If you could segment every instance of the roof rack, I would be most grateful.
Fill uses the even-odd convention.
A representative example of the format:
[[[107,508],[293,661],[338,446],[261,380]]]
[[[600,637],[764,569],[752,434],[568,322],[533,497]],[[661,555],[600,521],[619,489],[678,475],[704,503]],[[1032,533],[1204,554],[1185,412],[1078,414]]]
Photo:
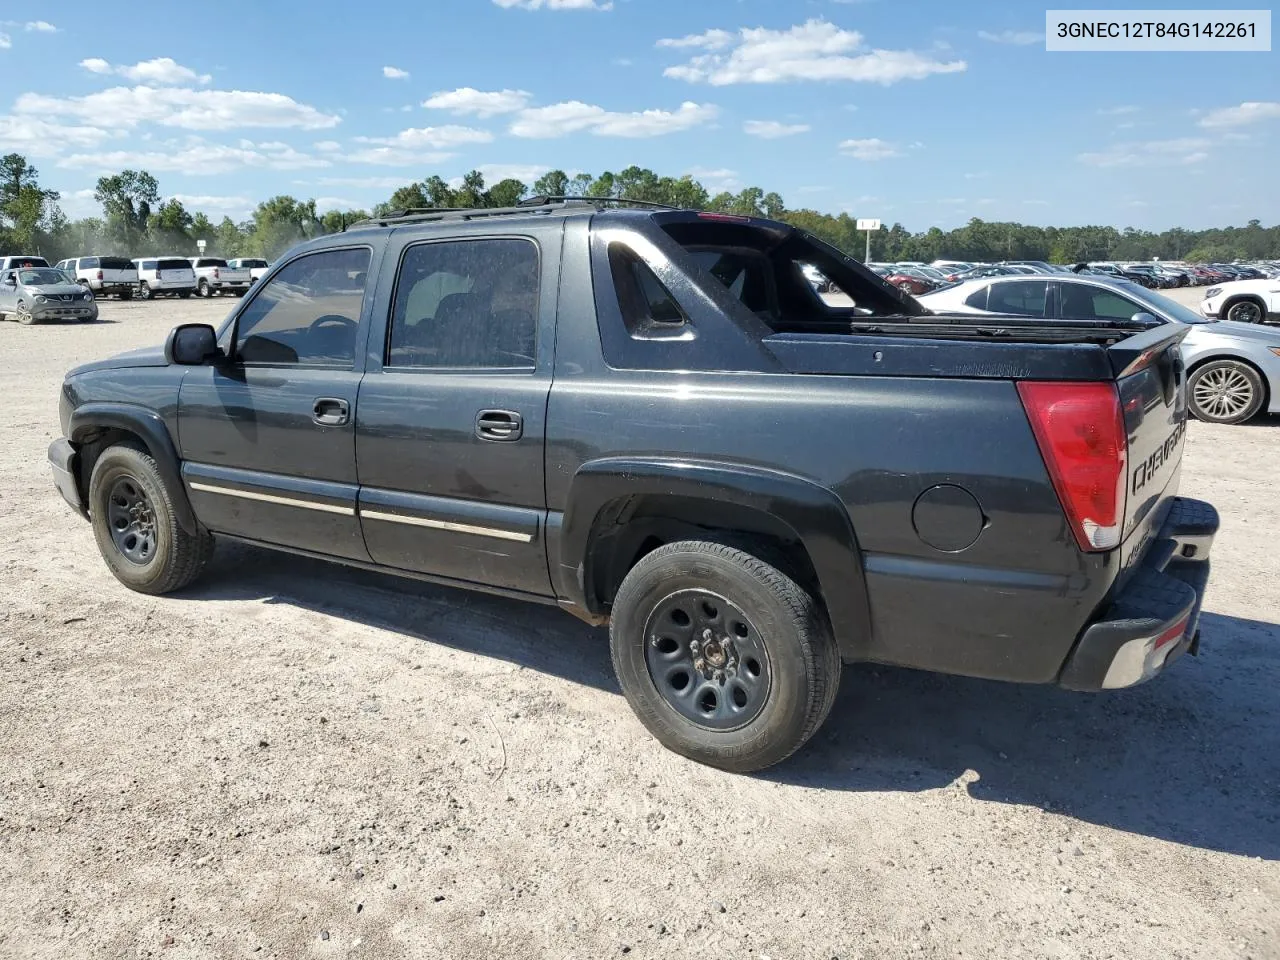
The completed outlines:
[[[609,204],[631,205],[649,208],[676,210],[681,208],[659,203],[625,198],[539,195],[521,201],[513,207],[477,208],[407,208],[391,212],[384,216],[370,217],[345,226],[349,228],[366,224],[375,224],[379,226],[398,224],[480,219],[484,218],[538,213],[549,214],[553,209],[566,207],[571,202],[579,201],[598,206]]]

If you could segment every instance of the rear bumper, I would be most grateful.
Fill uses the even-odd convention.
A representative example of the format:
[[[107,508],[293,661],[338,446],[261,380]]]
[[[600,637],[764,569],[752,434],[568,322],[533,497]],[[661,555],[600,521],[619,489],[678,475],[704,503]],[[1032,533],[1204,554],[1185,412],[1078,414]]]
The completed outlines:
[[[52,472],[55,487],[67,503],[83,517],[88,518],[87,510],[81,500],[79,489],[76,478],[78,454],[66,438],[59,438],[52,443],[48,450],[48,458]]]
[[[1208,556],[1220,522],[1212,504],[1179,497],[1138,569],[1099,619],[1084,630],[1059,679],[1060,685],[1071,690],[1092,691],[1130,687],[1150,679],[1185,652],[1197,653],[1199,642],[1198,622],[1210,570]]]

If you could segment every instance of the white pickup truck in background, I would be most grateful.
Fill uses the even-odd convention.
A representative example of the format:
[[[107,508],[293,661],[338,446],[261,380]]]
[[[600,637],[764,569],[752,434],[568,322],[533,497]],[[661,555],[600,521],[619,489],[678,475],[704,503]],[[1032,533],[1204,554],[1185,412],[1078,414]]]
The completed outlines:
[[[80,284],[100,296],[115,294],[122,300],[132,299],[140,281],[136,265],[128,259],[119,257],[102,257],[94,256],[67,259],[58,263],[57,267],[65,272]]]
[[[209,297],[217,293],[226,293],[241,296],[251,287],[253,279],[249,269],[230,267],[225,259],[206,257],[194,257],[190,260],[196,276],[196,291],[199,296]]]
[[[250,270],[252,282],[258,282],[268,271],[271,265],[267,260],[258,258],[239,258],[226,261],[231,268],[246,269]]]

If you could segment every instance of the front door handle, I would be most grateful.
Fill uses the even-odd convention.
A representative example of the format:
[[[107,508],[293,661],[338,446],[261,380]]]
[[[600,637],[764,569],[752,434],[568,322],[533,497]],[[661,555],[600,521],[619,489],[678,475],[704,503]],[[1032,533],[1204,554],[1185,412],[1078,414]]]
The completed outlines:
[[[505,442],[517,441],[523,436],[523,420],[520,414],[512,411],[498,410],[482,410],[477,414],[475,431],[477,436],[483,440]]]
[[[323,397],[315,400],[313,407],[313,423],[324,426],[339,426],[344,425],[349,422],[350,409],[348,401],[338,398],[327,398]]]

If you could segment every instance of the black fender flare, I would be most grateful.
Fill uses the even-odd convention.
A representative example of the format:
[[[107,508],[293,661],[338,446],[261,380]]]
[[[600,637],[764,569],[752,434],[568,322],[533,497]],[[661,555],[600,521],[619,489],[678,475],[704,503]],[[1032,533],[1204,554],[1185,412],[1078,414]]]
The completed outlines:
[[[746,464],[676,458],[622,457],[587,461],[575,472],[560,532],[558,589],[593,613],[601,613],[601,601],[587,594],[589,580],[586,566],[591,546],[607,504],[643,495],[669,495],[727,502],[773,516],[793,532],[812,562],[842,656],[852,660],[871,642],[870,608],[861,553],[846,507],[834,492],[806,478],[776,470]]]
[[[165,423],[157,413],[144,407],[120,403],[85,403],[71,413],[67,430],[69,440],[78,447],[95,433],[104,429],[118,429],[137,435],[142,441],[155,461],[162,479],[169,489],[179,524],[186,533],[194,536],[198,531],[198,523],[189,501],[181,475],[179,455]]]

